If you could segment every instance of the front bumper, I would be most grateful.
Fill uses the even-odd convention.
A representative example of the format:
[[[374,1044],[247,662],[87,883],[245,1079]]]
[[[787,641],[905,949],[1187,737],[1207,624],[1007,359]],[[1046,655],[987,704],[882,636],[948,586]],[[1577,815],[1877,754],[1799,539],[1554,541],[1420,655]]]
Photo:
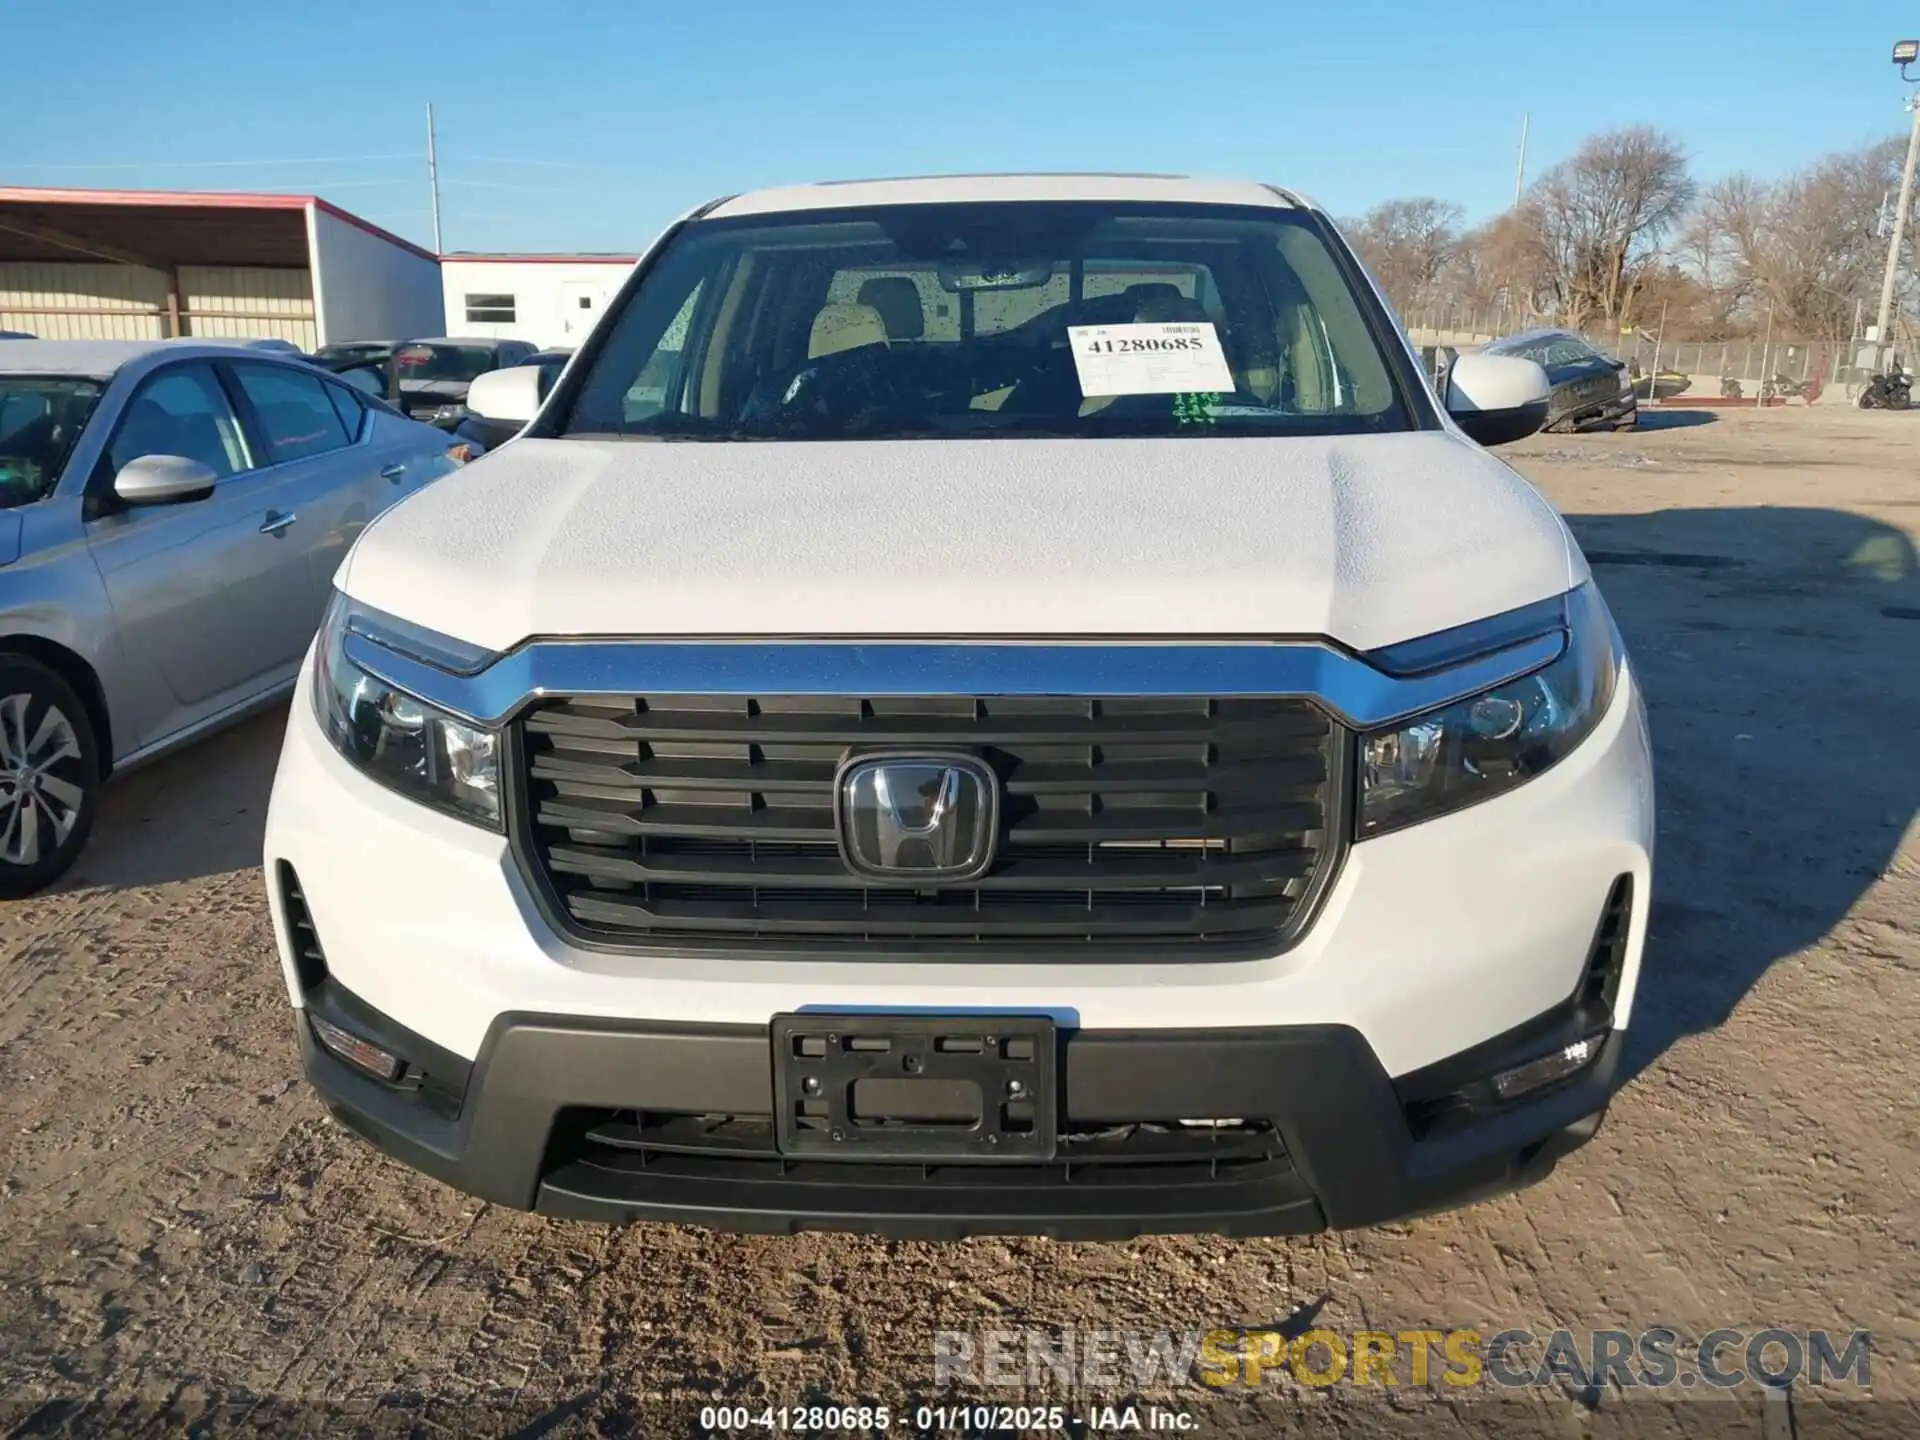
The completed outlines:
[[[717,958],[698,954],[605,954],[573,948],[543,920],[504,838],[425,809],[365,779],[330,749],[302,695],[290,717],[266,831],[267,876],[288,989],[295,1005],[361,1022],[449,1078],[438,1094],[387,1088],[317,1049],[303,1020],[310,1078],[344,1123],[416,1167],[499,1203],[570,1215],[680,1219],[768,1230],[834,1226],[933,1236],[988,1231],[1113,1236],[1159,1230],[1276,1233],[1371,1224],[1527,1183],[1591,1132],[1603,1110],[1633,1004],[1650,891],[1654,801],[1645,717],[1629,671],[1609,712],[1575,753],[1519,790],[1461,812],[1351,846],[1310,931],[1283,954],[1247,960],[1021,963]],[[762,1116],[770,1110],[769,1018],[800,1009],[1047,1014],[1062,1037],[1062,1120],[1076,1123],[1232,1116],[1270,1120],[1285,1160],[1253,1177],[1191,1185],[1106,1179],[1091,1206],[1081,1186],[971,1178],[920,1186],[835,1159],[802,1166],[773,1157],[732,1156],[735,1169],[687,1176],[670,1165],[614,1184],[574,1151],[582,1113],[619,1110]],[[1562,1089],[1442,1133],[1424,1133],[1408,1108],[1421,1093],[1559,1035],[1592,964],[1598,920],[1625,883],[1606,1011],[1612,1034],[1598,1061]],[[324,955],[324,974],[303,974],[284,879],[293,876]]]
[[[679,1148],[644,1153],[594,1144],[595,1123],[630,1114],[767,1117],[774,1106],[768,1029],[742,1026],[655,1025],[515,1014],[497,1021],[469,1073],[430,1079],[439,1092],[392,1087],[360,1073],[320,1047],[307,1023],[299,1025],[307,1075],[342,1125],[413,1167],[494,1204],[595,1221],[664,1220],[769,1234],[828,1228],[924,1239],[1024,1233],[1076,1239],[1122,1239],[1157,1232],[1275,1235],[1379,1224],[1488,1197],[1535,1182],[1595,1131],[1607,1104],[1625,1035],[1614,1030],[1598,1060],[1561,1088],[1429,1138],[1418,1137],[1419,1116],[1431,1111],[1388,1077],[1360,1034],[1347,1027],[1121,1033],[1078,1030],[1060,1039],[1061,1122],[1092,1131],[1117,1122],[1217,1116],[1261,1117],[1274,1140],[1265,1158],[1234,1163],[935,1165],[793,1160],[752,1142],[704,1154]],[[1427,1092],[1483,1075],[1577,1033],[1583,1020],[1570,1006],[1415,1083]],[[323,985],[309,1005],[404,1055],[423,1053],[401,1027]]]
[[[1624,393],[1603,402],[1570,403],[1561,411],[1551,414],[1546,429],[1573,430],[1592,426],[1613,425],[1629,416],[1637,416],[1638,400],[1634,394]]]

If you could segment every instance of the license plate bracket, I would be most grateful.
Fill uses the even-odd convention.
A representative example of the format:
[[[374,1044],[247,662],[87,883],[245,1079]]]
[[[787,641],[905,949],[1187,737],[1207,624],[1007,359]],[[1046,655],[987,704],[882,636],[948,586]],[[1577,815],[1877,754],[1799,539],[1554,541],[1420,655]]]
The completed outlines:
[[[901,1161],[1035,1162],[1053,1159],[1057,1144],[1056,1026],[1050,1017],[880,1014],[843,1015],[805,1012],[775,1015],[771,1024],[776,1144],[783,1156]]]

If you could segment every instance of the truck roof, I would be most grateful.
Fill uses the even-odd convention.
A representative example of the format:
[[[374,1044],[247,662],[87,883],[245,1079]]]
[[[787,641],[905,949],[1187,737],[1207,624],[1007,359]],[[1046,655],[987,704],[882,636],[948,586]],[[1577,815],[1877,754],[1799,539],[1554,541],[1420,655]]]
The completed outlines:
[[[477,347],[492,349],[504,344],[520,343],[510,337],[449,336],[414,337],[402,343],[408,347],[424,345]]]
[[[1067,174],[981,174],[836,181],[762,189],[722,200],[707,210],[703,219],[797,211],[909,204],[1063,200],[1168,202],[1265,207],[1279,209],[1312,208],[1303,197],[1262,182],[1197,178],[1165,174],[1075,173]]]

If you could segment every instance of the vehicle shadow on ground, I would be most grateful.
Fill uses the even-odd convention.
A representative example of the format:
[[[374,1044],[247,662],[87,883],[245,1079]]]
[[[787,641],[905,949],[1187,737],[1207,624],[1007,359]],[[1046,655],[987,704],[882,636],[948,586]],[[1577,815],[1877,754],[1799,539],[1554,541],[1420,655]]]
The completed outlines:
[[[286,703],[279,703],[258,716],[109,782],[103,789],[92,837],[59,889],[98,887],[121,889],[200,878],[260,865],[266,812],[287,713]]]
[[[1567,516],[1617,618],[1647,697],[1656,758],[1659,827],[1652,923],[1630,1033],[1628,1074],[1637,1074],[1682,1038],[1719,1027],[1772,965],[1816,943],[1834,929],[1889,866],[1920,803],[1920,748],[1913,745],[1920,696],[1920,571],[1909,535],[1871,519],[1837,510],[1766,507]]]

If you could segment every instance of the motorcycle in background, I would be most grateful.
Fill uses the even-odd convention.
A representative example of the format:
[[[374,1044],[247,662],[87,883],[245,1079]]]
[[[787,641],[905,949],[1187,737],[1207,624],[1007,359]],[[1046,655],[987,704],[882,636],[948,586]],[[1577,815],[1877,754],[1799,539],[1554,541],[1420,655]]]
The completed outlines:
[[[1902,410],[1909,408],[1910,402],[1911,378],[1902,371],[1894,370],[1872,375],[1863,389],[1858,401],[1859,408]]]

